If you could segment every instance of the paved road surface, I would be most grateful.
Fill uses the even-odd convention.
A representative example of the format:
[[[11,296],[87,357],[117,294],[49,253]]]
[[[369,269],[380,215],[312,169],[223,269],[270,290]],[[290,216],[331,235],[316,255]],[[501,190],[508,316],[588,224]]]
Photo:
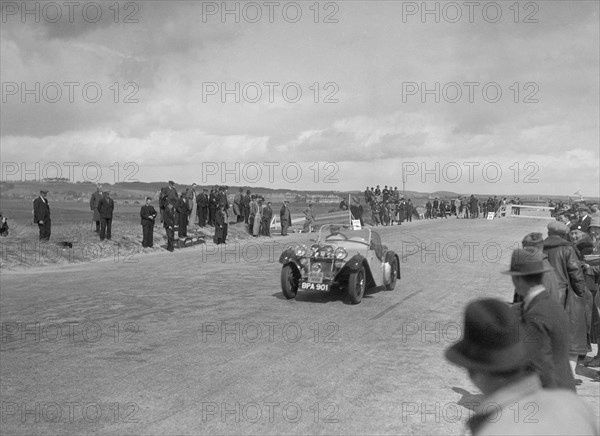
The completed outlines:
[[[510,278],[498,273],[508,265],[511,248],[529,231],[543,231],[545,222],[532,220],[467,220],[447,219],[380,228],[385,243],[405,257],[401,265],[402,277],[394,291],[373,290],[356,306],[347,303],[342,295],[306,292],[293,301],[284,300],[279,289],[280,265],[276,262],[281,248],[255,239],[220,252],[209,246],[135,257],[135,264],[119,260],[1,273],[2,338],[0,360],[3,434],[457,434],[470,414],[467,404],[480,399],[465,372],[445,362],[443,352],[461,333],[463,308],[468,300],[483,296],[512,297]],[[595,372],[584,368],[584,384],[579,392],[599,414],[599,384],[590,381]],[[284,239],[306,241],[315,235],[303,234]],[[281,244],[283,237],[267,242]]]

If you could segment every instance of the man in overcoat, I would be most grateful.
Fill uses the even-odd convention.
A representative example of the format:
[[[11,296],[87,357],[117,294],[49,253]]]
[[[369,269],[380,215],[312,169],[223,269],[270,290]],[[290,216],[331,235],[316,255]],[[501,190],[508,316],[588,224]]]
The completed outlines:
[[[565,389],[543,389],[538,374],[528,372],[529,352],[524,335],[519,334],[519,321],[513,310],[503,302],[495,299],[476,300],[468,305],[465,312],[463,334],[462,339],[450,347],[446,352],[446,358],[451,362],[467,370],[471,381],[484,395],[483,401],[475,405],[475,413],[467,422],[469,433],[476,436],[485,435],[597,435],[599,431],[597,420],[586,403],[573,392]]]
[[[100,235],[100,241],[105,239],[111,240],[111,235],[112,223],[114,207],[114,202],[112,198],[110,198],[110,191],[103,191],[103,197],[99,200],[97,208],[99,214],[101,219]]]
[[[587,354],[587,323],[585,314],[586,308],[586,301],[589,293],[577,254],[573,243],[568,240],[568,226],[558,221],[552,221],[548,226],[548,235],[543,244],[543,251],[547,254],[549,263],[554,267],[558,283],[558,297],[560,306],[566,311],[569,321],[569,328],[570,360],[573,373],[575,372],[578,356]]]
[[[280,210],[281,236],[288,236],[287,230],[291,224],[291,213],[289,207],[289,200],[284,200],[283,204]]]
[[[542,283],[543,274],[551,272],[554,268],[545,262],[542,251],[531,248],[515,249],[512,254],[510,269],[503,273],[511,275],[516,291],[522,299],[522,303],[516,303],[515,310],[520,314],[524,329],[525,343],[530,349],[529,354],[532,367],[539,375],[544,388],[561,388],[575,391],[575,381],[569,363],[569,325],[567,315],[557,302],[552,299]]]
[[[101,218],[97,210],[97,206],[99,202],[102,197],[102,185],[98,184],[95,192],[91,195],[90,202],[90,208],[93,213],[93,222],[94,220],[96,225],[95,232],[99,234],[100,228],[100,222]]]
[[[39,233],[39,241],[49,241],[51,233],[51,223],[49,203],[47,199],[48,190],[40,190],[40,195],[33,200],[33,208],[34,222],[38,225]]]
[[[146,203],[141,208],[140,212],[142,229],[143,233],[142,247],[153,247],[153,233],[155,221],[157,214],[156,210],[154,208],[151,204],[151,197],[146,197]]]

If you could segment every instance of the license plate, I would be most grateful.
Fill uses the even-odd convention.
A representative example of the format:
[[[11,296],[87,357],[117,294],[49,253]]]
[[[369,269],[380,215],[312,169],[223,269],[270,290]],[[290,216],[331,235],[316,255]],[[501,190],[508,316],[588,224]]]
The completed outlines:
[[[313,283],[305,281],[301,283],[301,290],[306,290],[329,291],[330,287],[329,289],[330,284],[326,283]]]
[[[308,277],[308,281],[312,283],[322,283],[323,281],[323,273],[309,273]]]

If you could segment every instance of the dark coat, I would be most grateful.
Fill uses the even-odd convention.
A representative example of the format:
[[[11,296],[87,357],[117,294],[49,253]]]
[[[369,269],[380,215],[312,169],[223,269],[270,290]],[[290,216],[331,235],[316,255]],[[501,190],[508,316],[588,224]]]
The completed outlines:
[[[163,225],[165,229],[172,228],[175,226],[174,213],[174,209],[172,209],[168,207],[166,207],[164,212],[163,219]]]
[[[159,201],[159,207],[163,208],[166,207],[166,204],[169,203],[175,204],[179,197],[179,196],[175,188],[170,186],[163,187],[160,194]]]
[[[291,224],[291,213],[289,209],[290,208],[283,205],[280,210],[280,220],[282,224],[287,223],[288,225]]]
[[[141,218],[141,226],[148,225],[154,226],[154,224],[157,213],[153,206],[151,205],[143,205],[141,208],[140,214]]]
[[[570,348],[571,353],[584,354],[588,353],[587,342],[586,299],[589,292],[586,285],[584,276],[573,244],[559,236],[551,235],[544,240],[544,253],[548,255],[548,260],[554,268],[558,282],[558,290],[557,294],[559,305],[565,309],[569,318]]]
[[[90,208],[93,212],[93,220],[96,221],[100,221],[100,215],[98,212],[97,207],[99,202],[102,197],[102,193],[97,191],[91,195],[90,202]]]
[[[200,208],[207,208],[209,203],[209,200],[207,195],[203,192],[204,193],[200,193],[196,198],[197,207]]]
[[[586,214],[585,218],[584,218],[580,220],[576,223],[570,226],[570,231],[576,230],[580,230],[584,232],[589,233],[589,229],[591,222],[591,216]]]
[[[176,211],[180,214],[182,214],[187,216],[189,212],[189,207],[188,203],[187,198],[184,197],[180,197],[177,201],[175,205],[175,207]]]
[[[525,331],[524,340],[530,351],[532,368],[539,374],[544,388],[565,388],[575,391],[575,384],[572,371],[569,362],[569,320],[565,312],[550,296],[546,290],[534,298],[522,314],[522,320]]]
[[[113,215],[114,207],[114,202],[111,198],[107,197],[102,197],[98,203],[97,209],[101,218],[112,219]]]
[[[50,220],[50,210],[48,200],[44,199],[39,195],[33,202],[34,223],[38,224],[40,220],[45,222]]]

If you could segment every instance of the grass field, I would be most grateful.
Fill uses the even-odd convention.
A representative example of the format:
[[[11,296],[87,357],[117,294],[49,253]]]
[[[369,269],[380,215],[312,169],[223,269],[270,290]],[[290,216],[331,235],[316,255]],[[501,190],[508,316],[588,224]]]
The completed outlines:
[[[33,223],[32,204],[29,200],[7,199],[0,199],[0,210],[9,220],[9,237],[0,239],[0,269],[17,269],[54,264],[89,262],[95,262],[101,259],[133,258],[143,254],[165,250],[160,246],[167,243],[164,229],[158,221],[154,231],[155,246],[151,248],[141,248],[142,232],[139,215],[141,204],[125,203],[121,200],[116,200],[112,228],[112,241],[100,241],[92,219],[92,213],[87,202],[63,201],[50,201],[52,224],[52,235],[49,243],[39,243],[37,225]],[[230,224],[228,241],[242,240],[250,237],[243,224]],[[191,224],[188,229],[188,236],[211,239],[214,229],[210,227],[203,229]],[[320,222],[329,212],[338,210],[336,204],[315,204],[314,208],[317,218]],[[291,203],[292,218],[303,217],[302,211],[307,207],[307,203]],[[279,214],[280,204],[272,204],[274,214]],[[72,248],[64,247],[63,241],[72,244]],[[302,224],[292,227],[292,231],[300,229]]]

